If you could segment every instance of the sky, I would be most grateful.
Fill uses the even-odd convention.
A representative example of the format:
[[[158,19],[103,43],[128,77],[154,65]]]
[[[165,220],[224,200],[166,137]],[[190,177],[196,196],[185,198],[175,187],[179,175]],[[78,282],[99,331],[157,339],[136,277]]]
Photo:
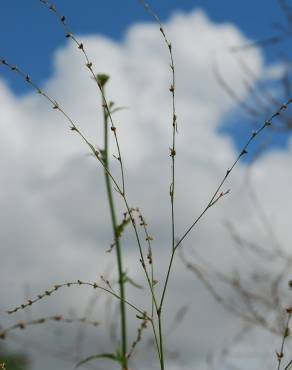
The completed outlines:
[[[0,289],[0,324],[5,328],[17,320],[61,314],[68,317],[81,316],[92,307],[91,318],[101,320],[100,331],[88,327],[83,342],[83,349],[78,348],[81,327],[73,325],[69,328],[52,324],[42,328],[30,328],[11,337],[10,345],[17,349],[28,350],[34,359],[33,369],[70,368],[76,359],[64,361],[64,354],[77,349],[80,356],[114,348],[117,343],[112,322],[116,316],[116,306],[103,295],[93,296],[91,291],[71,288],[8,319],[3,312],[57,283],[77,280],[94,281],[102,274],[116,281],[114,253],[106,253],[112,239],[102,170],[75,133],[70,131],[64,117],[33,91],[16,75],[0,65],[0,168],[1,172],[0,209],[1,224],[0,233],[1,270]],[[290,40],[271,47],[249,49],[235,55],[229,49],[274,35],[273,22],[287,22],[276,1],[214,2],[200,0],[196,2],[158,1],[153,4],[173,45],[177,81],[176,106],[178,121],[176,171],[176,237],[180,236],[202,210],[253,129],[257,128],[278,106],[270,97],[283,102],[283,87],[279,81],[285,73],[284,57]],[[97,6],[86,0],[68,5],[64,0],[56,4],[69,21],[78,39],[82,40],[97,72],[106,72],[111,76],[106,95],[124,109],[114,114],[126,175],[126,189],[130,204],[141,208],[153,237],[158,292],[168,267],[170,239],[170,214],[169,191],[170,180],[171,110],[169,56],[156,25],[138,2],[124,3],[108,2]],[[277,135],[277,129],[292,111],[288,109],[283,121],[279,119],[254,144],[246,160],[239,163],[222,190],[231,192],[218,202],[183,243],[183,249],[188,261],[197,264],[207,260],[207,277],[215,268],[222,274],[240,274],[243,282],[270,299],[269,278],[259,287],[254,281],[255,272],[262,276],[277,276],[290,252],[291,206],[291,166],[292,144],[289,131]],[[73,43],[67,40],[55,18],[37,1],[4,2],[0,13],[1,56],[27,71],[36,83],[57,101],[94,145],[102,147],[101,100],[84,64],[83,56]],[[166,340],[168,347],[168,370],[210,369],[210,357],[216,360],[226,347],[245,353],[257,348],[265,357],[224,358],[220,368],[230,368],[235,364],[244,368],[258,368],[259,363],[273,369],[274,353],[280,339],[271,336],[267,330],[251,331],[237,348],[232,342],[243,322],[215,302],[208,290],[186,267],[178,256],[175,263],[166,304]],[[122,240],[127,271],[134,280],[144,285],[132,231],[128,228]],[[259,260],[257,256],[238,254],[230,230],[225,226],[230,223],[244,236],[263,248],[269,258]],[[146,342],[137,351],[132,367],[150,370],[159,368]],[[149,306],[149,297],[144,290],[140,291],[128,286],[128,299]],[[238,304],[235,292],[219,284],[218,292],[244,312],[247,308]],[[284,306],[292,303],[285,281],[290,277],[282,274],[281,297]],[[174,332],[173,325],[178,310],[185,306],[189,307],[185,320]],[[135,338],[138,322],[129,310],[129,327],[131,337]],[[231,98],[216,77],[215,69],[239,99]],[[242,105],[259,109],[261,98],[265,101],[256,118],[250,117]],[[113,157],[111,165],[114,176],[120,181],[119,167]],[[270,326],[277,325],[274,310],[266,312]],[[252,167],[247,165],[261,146],[265,148]],[[120,219],[124,210],[124,204],[115,197]],[[57,348],[63,352],[52,358],[48,352]],[[112,155],[117,153],[112,137],[111,142]],[[273,251],[274,244],[280,245],[281,253]],[[178,359],[173,359],[172,353],[179,353]],[[262,205],[256,208],[255,199]]]
[[[66,43],[62,30],[58,27],[54,18],[38,0],[26,2],[20,1],[5,2],[2,6],[0,17],[0,33],[7,36],[1,39],[1,54],[13,62],[15,61],[28,71],[33,70],[33,75],[38,82],[43,82],[52,75],[54,69],[52,56],[56,48]],[[249,40],[264,40],[282,35],[279,25],[287,28],[287,17],[276,0],[235,2],[230,0],[215,2],[204,0],[181,2],[172,0],[167,2],[159,1],[153,5],[161,20],[167,19],[175,10],[188,11],[198,8],[204,10],[212,21],[219,23],[229,22],[237,25]],[[58,1],[58,9],[69,18],[75,33],[86,34],[95,33],[105,35],[115,40],[123,40],[127,28],[137,22],[149,22],[150,18],[141,5],[137,0],[127,3],[123,2],[109,1],[99,4],[86,0],[81,3],[75,2],[68,7],[64,1]],[[290,56],[287,50],[288,45],[284,38],[280,48],[275,45],[265,47],[263,52],[269,63],[280,60],[278,55],[282,56],[281,60]],[[244,133],[241,129],[244,124],[231,127],[227,126],[222,129],[233,137],[238,148],[243,145],[242,137]],[[10,77],[7,81],[16,94],[26,93],[27,88],[19,79]],[[287,146],[287,135],[277,134],[269,145],[280,147]],[[247,117],[245,115],[239,119],[242,123],[246,122]]]
[[[25,1],[18,0],[3,2],[1,9],[0,20],[1,44],[1,53],[28,69],[33,68],[35,77],[41,81],[47,78],[52,72],[52,55],[57,46],[66,44],[63,35],[53,18],[39,1]],[[188,11],[198,8],[204,10],[212,21],[219,23],[230,22],[236,24],[249,39],[260,40],[278,33],[273,26],[277,23],[285,23],[286,19],[275,0],[267,1],[262,0],[256,1],[235,2],[230,0],[223,0],[219,2],[204,0],[182,2],[175,0],[159,1],[152,3],[161,20],[167,19],[175,10]],[[94,2],[87,0],[81,2],[72,2],[69,7],[64,0],[58,2],[58,9],[67,16],[75,32],[87,34],[95,33],[105,35],[116,40],[122,40],[128,27],[134,23],[151,21],[148,15],[144,10],[139,1],[121,2],[110,0],[106,2]],[[25,92],[25,87],[18,81],[9,81],[18,92]],[[265,51],[271,59],[274,52]]]

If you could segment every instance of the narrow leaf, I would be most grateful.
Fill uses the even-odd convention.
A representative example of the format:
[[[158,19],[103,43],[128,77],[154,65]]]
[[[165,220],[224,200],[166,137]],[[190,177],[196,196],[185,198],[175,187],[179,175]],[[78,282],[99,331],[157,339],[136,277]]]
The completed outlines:
[[[76,368],[77,368],[86,363],[95,359],[103,358],[112,360],[118,362],[119,364],[121,360],[120,359],[116,354],[110,353],[103,353],[101,354],[93,355],[86,358],[80,361],[75,367]]]

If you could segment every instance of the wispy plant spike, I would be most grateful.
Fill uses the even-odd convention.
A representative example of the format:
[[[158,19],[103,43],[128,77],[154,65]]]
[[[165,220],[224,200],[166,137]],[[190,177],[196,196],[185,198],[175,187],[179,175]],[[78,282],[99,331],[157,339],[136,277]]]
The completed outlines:
[[[49,289],[38,295],[34,299],[30,299],[26,302],[12,309],[5,311],[9,315],[13,314],[30,306],[36,303],[45,298],[49,297],[53,294],[60,289],[65,288],[69,288],[75,286],[88,286],[93,288],[102,290],[108,293],[114,297],[119,300],[121,299],[116,293],[109,289],[101,285],[94,282],[93,283],[79,280],[75,281],[69,282],[66,283],[54,285],[51,289]],[[144,315],[144,311],[126,300],[124,300],[127,305],[132,308],[137,312]],[[150,321],[151,319],[149,316],[148,318]]]
[[[248,149],[250,145],[259,134],[268,127],[272,125],[272,122],[274,118],[280,115],[282,111],[286,109],[292,102],[292,98],[290,98],[279,107],[277,111],[276,111],[261,125],[257,131],[252,132],[236,158],[230,168],[226,172],[223,178],[214,192],[206,206],[201,213],[195,220],[178,241],[175,246],[176,250],[182,242],[186,237],[208,210],[208,209],[212,207],[212,203],[217,196],[230,174],[238,163],[243,154],[246,154]]]
[[[100,81],[98,76],[101,76],[94,71],[92,61],[91,61],[84,45],[84,44],[77,39],[65,20],[65,16],[61,14],[57,11],[57,8],[48,1],[44,0],[39,1],[48,7],[59,20],[63,27],[64,28],[65,36],[73,41],[84,56],[86,64],[85,64],[97,86],[98,86],[99,91],[102,96],[103,103],[110,121],[111,126],[115,128],[113,131],[118,154],[121,173],[122,183],[121,188],[122,194],[125,194],[125,179],[123,163],[122,158],[121,151],[116,128],[113,120],[112,115],[110,108],[110,105],[107,100],[104,93],[103,87],[106,82],[105,80]]]
[[[99,322],[91,320],[84,318],[66,318],[61,315],[53,315],[55,316],[44,317],[42,318],[29,321],[23,321],[25,320],[20,321],[13,325],[5,329],[0,329],[0,339],[6,339],[8,333],[17,329],[23,330],[30,326],[40,325],[42,324],[46,324],[49,322],[75,323],[82,323],[91,325],[95,327],[99,325]]]
[[[284,350],[287,337],[290,336],[290,331],[289,326],[291,318],[292,312],[292,307],[290,307],[286,309],[287,315],[287,319],[285,327],[283,331],[281,347],[279,352],[276,352],[278,363],[278,365],[277,370],[280,370],[281,368],[281,364],[284,357]],[[286,367],[285,369],[290,366],[290,362]]]

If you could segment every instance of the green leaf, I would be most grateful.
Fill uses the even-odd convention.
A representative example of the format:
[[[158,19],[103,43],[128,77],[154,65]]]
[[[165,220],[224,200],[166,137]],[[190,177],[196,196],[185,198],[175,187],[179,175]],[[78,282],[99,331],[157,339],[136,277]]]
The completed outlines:
[[[101,354],[93,355],[86,358],[80,361],[75,367],[76,368],[77,368],[86,363],[95,359],[103,358],[108,359],[115,361],[119,363],[121,363],[121,358],[118,354],[110,353],[103,353]]]
[[[105,85],[108,81],[110,77],[108,75],[104,74],[97,74],[96,78],[97,80],[97,81],[101,87],[104,87]]]
[[[117,112],[122,110],[126,110],[130,108],[127,107],[119,107],[115,108],[111,110],[111,114],[113,114]]]
[[[137,283],[127,275],[125,275],[124,278],[124,280],[122,281],[130,283],[133,286],[138,289],[143,289],[143,285],[142,287],[141,285]]]

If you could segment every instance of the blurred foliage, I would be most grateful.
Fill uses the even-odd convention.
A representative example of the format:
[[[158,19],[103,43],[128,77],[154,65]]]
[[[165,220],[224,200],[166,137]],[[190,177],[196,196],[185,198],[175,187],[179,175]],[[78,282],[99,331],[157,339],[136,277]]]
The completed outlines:
[[[7,370],[28,370],[29,368],[29,360],[27,356],[21,353],[17,353],[11,352],[1,347],[0,348],[0,368],[1,370],[1,365],[4,364],[4,369]]]

